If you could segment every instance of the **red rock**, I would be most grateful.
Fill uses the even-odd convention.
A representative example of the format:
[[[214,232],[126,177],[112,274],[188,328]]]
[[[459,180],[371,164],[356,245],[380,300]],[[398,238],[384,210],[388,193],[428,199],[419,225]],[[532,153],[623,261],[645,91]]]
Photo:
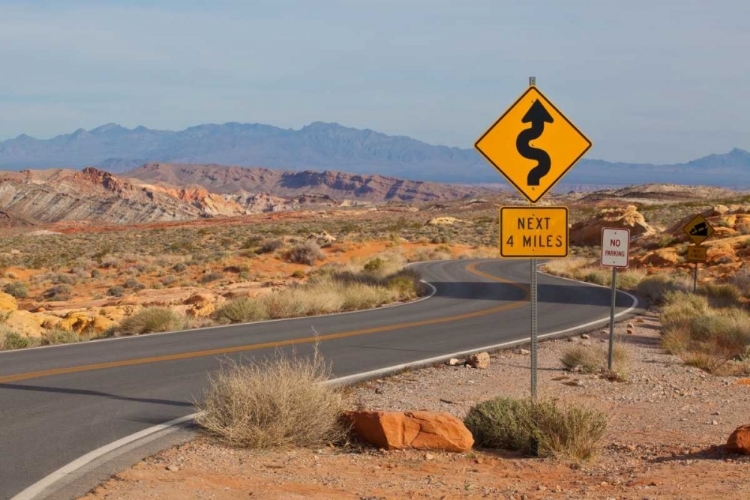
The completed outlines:
[[[727,442],[726,449],[728,452],[737,454],[750,455],[750,423],[739,427],[731,434]]]
[[[359,411],[347,412],[347,417],[351,420],[354,433],[363,440],[377,447],[390,450],[411,448],[421,450],[442,450],[456,452],[463,452],[471,449],[474,442],[473,437],[461,420],[447,413],[428,411],[399,412]]]

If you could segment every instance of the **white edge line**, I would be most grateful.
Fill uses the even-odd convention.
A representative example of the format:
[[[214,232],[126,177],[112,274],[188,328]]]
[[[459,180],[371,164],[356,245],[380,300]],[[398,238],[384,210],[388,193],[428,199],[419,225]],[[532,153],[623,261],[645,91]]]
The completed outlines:
[[[60,344],[45,346],[37,346],[28,348],[8,350],[0,350],[0,356],[17,354],[26,352],[37,351],[42,349],[63,348],[68,348],[95,343],[131,340],[150,338],[166,335],[191,333],[206,330],[222,329],[229,328],[274,323],[284,321],[294,321],[341,316],[376,311],[414,305],[432,298],[437,293],[437,289],[431,284],[425,281],[420,279],[420,282],[430,287],[432,291],[426,296],[407,302],[394,303],[367,309],[317,315],[292,317],[258,321],[246,323],[236,323],[224,325],[217,325],[205,327],[165,332],[158,332],[120,337],[103,338],[93,339],[89,341],[78,342],[66,344]],[[409,263],[405,267],[421,263]]]
[[[199,413],[194,413],[143,430],[120,439],[90,452],[71,462],[15,495],[11,500],[33,500],[46,489],[97,459],[119,448],[159,432],[172,429],[197,417]],[[491,351],[529,342],[527,338],[453,353],[392,366],[352,375],[331,379],[325,382],[326,385],[344,385],[394,372],[402,371],[406,369],[419,367],[452,358],[482,351]],[[609,320],[609,316],[566,329],[539,335],[538,339],[561,335],[577,330],[587,328]],[[632,299],[633,303],[629,308],[615,315],[615,319],[629,314],[638,307],[639,301],[637,297],[627,292],[619,291]],[[433,289],[432,297],[436,291],[436,287],[424,281]]]

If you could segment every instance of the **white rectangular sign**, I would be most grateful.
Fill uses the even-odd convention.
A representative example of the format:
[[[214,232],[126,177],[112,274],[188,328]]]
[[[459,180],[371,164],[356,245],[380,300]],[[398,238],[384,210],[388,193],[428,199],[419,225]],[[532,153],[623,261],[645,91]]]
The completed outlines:
[[[630,232],[628,229],[620,229],[604,228],[602,232],[601,257],[601,265],[611,267],[628,267]]]

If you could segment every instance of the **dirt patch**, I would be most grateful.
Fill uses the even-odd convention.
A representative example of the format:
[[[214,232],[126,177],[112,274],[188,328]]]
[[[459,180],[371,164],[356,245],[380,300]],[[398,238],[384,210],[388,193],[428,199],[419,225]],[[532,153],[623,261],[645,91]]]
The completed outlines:
[[[750,388],[738,379],[714,377],[682,363],[659,348],[659,323],[652,312],[633,320],[633,334],[625,334],[625,324],[617,326],[618,342],[625,345],[631,357],[627,382],[611,382],[599,376],[565,372],[559,358],[568,347],[578,344],[606,347],[604,331],[591,334],[589,339],[576,338],[542,343],[539,355],[539,394],[602,409],[610,418],[602,452],[592,461],[580,464],[524,457],[515,454],[480,450],[462,454],[414,452],[383,452],[369,448],[332,448],[261,452],[229,448],[202,438],[159,454],[114,477],[84,498],[88,500],[111,498],[140,500],[145,495],[166,499],[203,498],[229,499],[244,498],[287,499],[524,498],[528,499],[607,498],[742,499],[750,497],[750,457],[724,455],[721,446],[735,427],[750,422]],[[528,395],[529,355],[520,350],[495,353],[487,370],[442,365],[362,384],[353,390],[363,408],[390,410],[423,409],[447,411],[461,418],[474,403],[499,395]]]

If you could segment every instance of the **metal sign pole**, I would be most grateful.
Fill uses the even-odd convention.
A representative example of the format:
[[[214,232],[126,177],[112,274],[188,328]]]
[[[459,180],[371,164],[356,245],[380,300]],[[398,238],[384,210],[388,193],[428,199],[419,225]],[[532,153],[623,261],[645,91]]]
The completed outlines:
[[[531,344],[530,348],[531,378],[531,398],[536,401],[537,395],[537,366],[538,344],[537,317],[538,299],[537,295],[538,291],[537,258],[532,258],[530,262],[530,270],[531,274],[530,279],[531,320]],[[529,86],[532,87],[536,85],[536,77],[532,76],[529,79]]]
[[[531,283],[530,287],[531,309],[531,347],[530,351],[531,365],[531,398],[535,400],[537,397],[537,352],[538,348],[537,327],[538,288],[537,259],[531,258]]]
[[[693,293],[695,294],[697,291],[698,271],[698,266],[699,266],[698,262],[695,262],[694,274]]]
[[[609,338],[608,361],[608,370],[611,372],[613,368],[614,334],[615,313],[616,303],[616,289],[617,267],[612,266],[612,291],[611,302],[610,323]]]

